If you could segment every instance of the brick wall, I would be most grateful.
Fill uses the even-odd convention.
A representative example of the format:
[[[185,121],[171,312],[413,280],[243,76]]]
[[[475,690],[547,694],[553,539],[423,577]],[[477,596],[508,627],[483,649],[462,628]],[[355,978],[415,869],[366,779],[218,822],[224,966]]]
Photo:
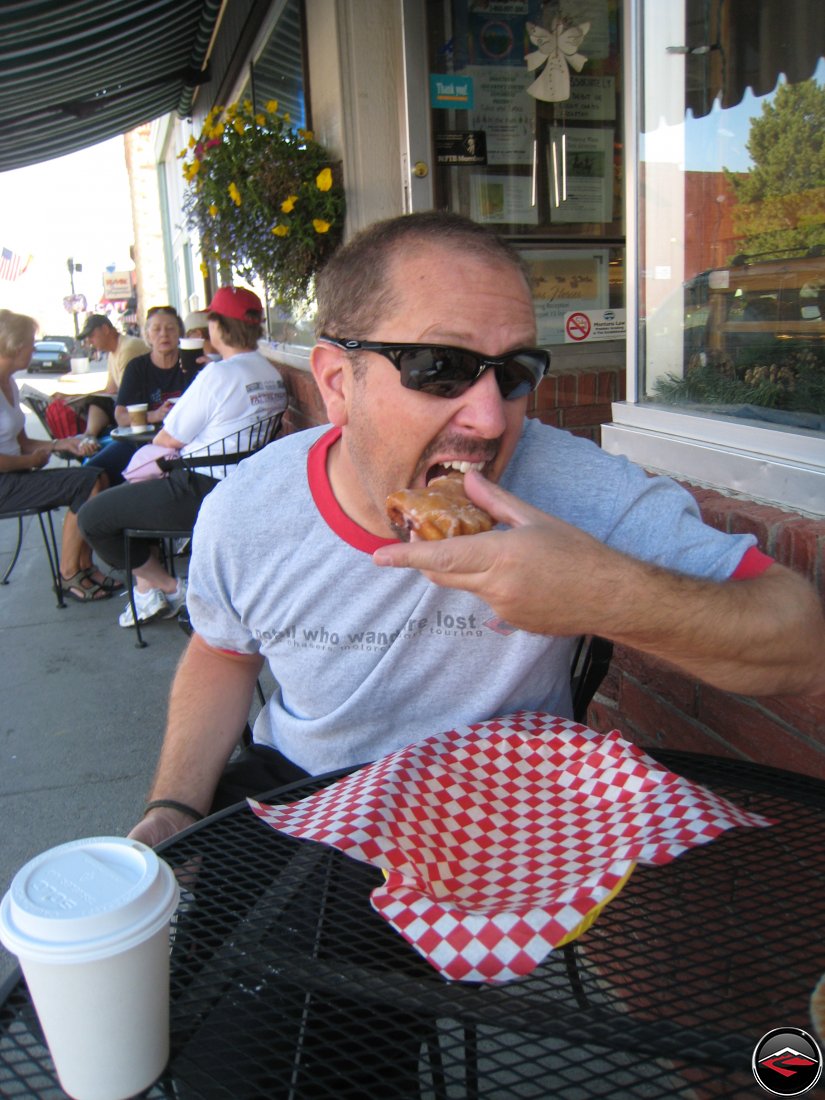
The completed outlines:
[[[791,698],[738,696],[706,686],[632,650],[617,645],[610,671],[589,711],[589,725],[603,732],[617,727],[626,737],[639,743],[747,759],[825,778],[825,702]],[[686,484],[697,499],[706,522],[723,531],[754,533],[762,550],[815,582],[825,603],[825,522]],[[601,424],[610,419],[610,402],[624,397],[624,370],[609,365],[575,368],[567,366],[544,381],[532,399],[527,414],[599,442]],[[284,421],[287,433],[325,422],[325,410],[310,372],[279,364],[291,399]]]
[[[586,437],[600,445],[601,439],[601,425],[611,420],[611,403],[625,398],[625,367],[615,367],[571,369],[544,379],[535,393],[531,396],[527,416],[536,417],[543,422],[569,431],[573,434]]]

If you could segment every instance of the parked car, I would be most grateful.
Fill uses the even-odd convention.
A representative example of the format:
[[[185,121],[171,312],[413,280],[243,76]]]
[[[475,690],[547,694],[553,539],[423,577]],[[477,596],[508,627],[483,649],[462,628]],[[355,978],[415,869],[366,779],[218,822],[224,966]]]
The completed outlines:
[[[725,357],[738,367],[775,363],[793,353],[812,353],[822,362],[825,345],[825,259],[816,248],[802,255],[766,260],[754,260],[746,256],[737,256],[728,267],[703,272],[685,284],[686,353],[709,352]]]
[[[64,373],[70,370],[72,353],[69,345],[62,341],[50,340],[39,340],[35,342],[32,358],[27,369],[28,373],[43,372],[51,372]]]
[[[73,335],[43,333],[39,338],[45,342],[62,342],[67,346],[72,356],[78,356],[86,353],[83,346],[83,342],[78,340]]]

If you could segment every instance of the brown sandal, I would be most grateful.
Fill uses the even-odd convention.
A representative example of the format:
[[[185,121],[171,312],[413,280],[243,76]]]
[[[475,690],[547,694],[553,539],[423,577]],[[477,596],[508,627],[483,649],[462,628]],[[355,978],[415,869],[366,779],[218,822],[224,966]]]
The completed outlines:
[[[64,595],[69,597],[80,603],[97,602],[110,598],[113,594],[113,590],[108,589],[94,581],[88,574],[88,570],[80,570],[69,578],[64,578],[61,573],[61,585]]]
[[[93,566],[83,570],[87,577],[105,591],[113,593],[124,590],[124,583],[111,575],[104,575],[100,570]],[[96,573],[103,579],[97,580],[94,574]]]

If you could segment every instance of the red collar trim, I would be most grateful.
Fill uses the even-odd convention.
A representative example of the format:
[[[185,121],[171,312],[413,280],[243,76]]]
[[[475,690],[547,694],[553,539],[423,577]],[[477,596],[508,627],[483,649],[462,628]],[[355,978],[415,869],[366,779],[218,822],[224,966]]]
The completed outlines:
[[[369,532],[354,521],[342,510],[332,490],[327,473],[327,461],[329,450],[341,437],[341,428],[332,428],[313,444],[308,453],[307,464],[307,472],[309,487],[314,501],[323,519],[337,536],[357,550],[370,554],[382,546],[390,545],[397,541],[391,538],[382,538]]]

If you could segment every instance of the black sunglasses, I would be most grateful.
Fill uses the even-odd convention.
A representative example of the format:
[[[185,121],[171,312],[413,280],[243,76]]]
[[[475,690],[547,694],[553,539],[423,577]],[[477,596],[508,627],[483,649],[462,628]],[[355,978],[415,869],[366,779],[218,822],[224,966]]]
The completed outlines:
[[[318,339],[348,352],[360,350],[371,351],[385,356],[399,371],[402,386],[411,390],[445,398],[459,397],[478,381],[487,369],[493,368],[502,397],[507,400],[514,400],[533,392],[549,370],[550,354],[541,348],[520,348],[500,357],[488,357],[470,350],[450,346],[410,343],[387,343],[341,339],[321,335]]]

